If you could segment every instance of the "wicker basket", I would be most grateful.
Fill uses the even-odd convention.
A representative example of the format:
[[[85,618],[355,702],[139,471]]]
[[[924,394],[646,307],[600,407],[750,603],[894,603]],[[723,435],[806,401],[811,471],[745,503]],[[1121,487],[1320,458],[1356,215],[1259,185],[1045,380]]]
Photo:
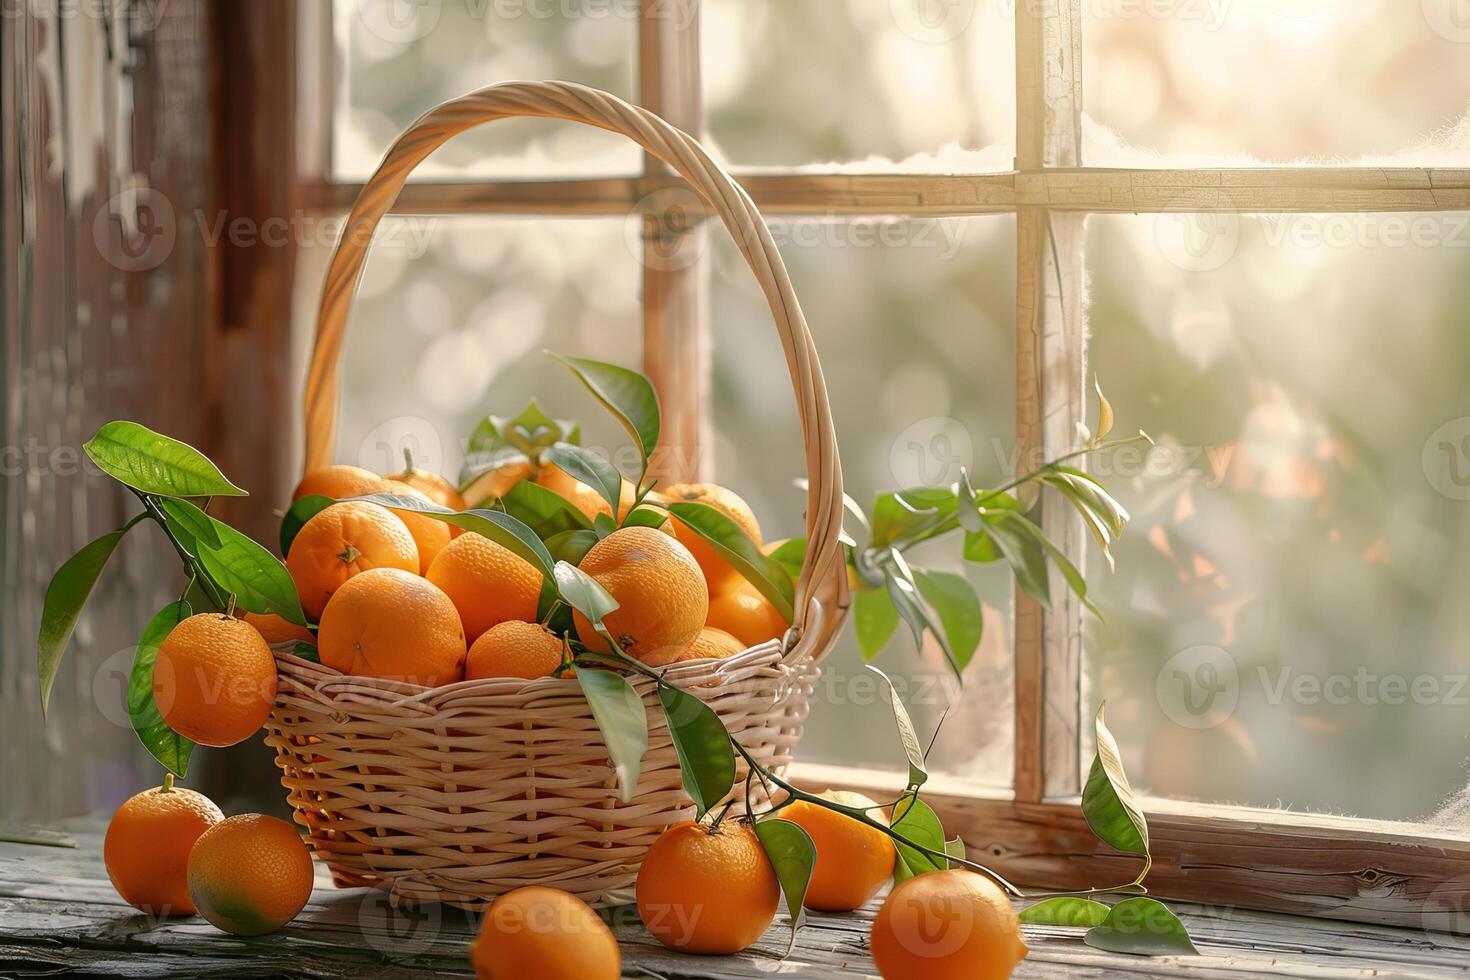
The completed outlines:
[[[533,882],[553,884],[598,905],[627,901],[643,854],[667,825],[692,814],[663,715],[649,681],[633,679],[648,706],[649,742],[633,802],[622,805],[595,720],[574,679],[476,679],[433,689],[348,675],[278,652],[279,697],[266,729],[296,816],[338,884],[389,887],[395,896],[474,908],[512,888]],[[694,140],[651,113],[596,90],[566,82],[513,82],[493,86],[445,103],[420,118],[397,140],[356,201],[326,276],[305,400],[307,471],[329,464],[334,440],[337,365],[350,305],[374,230],[415,166],[453,135],[484,122],[519,116],[567,119],[625,135],[680,174],[731,232],[768,299],[795,388],[806,453],[808,554],[796,587],[795,621],[785,637],[721,661],[690,662],[670,669],[667,679],[707,700],[750,753],[777,771],[788,764],[800,735],[819,659],[832,644],[849,601],[841,543],[842,485],[827,396],[814,346],[775,244],[749,197]]]

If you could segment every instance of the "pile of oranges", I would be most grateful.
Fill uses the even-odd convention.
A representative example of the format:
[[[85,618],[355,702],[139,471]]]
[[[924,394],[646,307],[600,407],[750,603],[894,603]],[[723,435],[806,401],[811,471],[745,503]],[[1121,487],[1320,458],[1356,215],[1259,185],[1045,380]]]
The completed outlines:
[[[226,818],[212,800],[193,790],[173,786],[171,777],[163,786],[131,796],[112,816],[104,841],[104,862],[113,885],[126,902],[157,918],[200,914],[219,929],[233,935],[252,936],[272,932],[294,918],[305,905],[312,892],[313,866],[307,847],[291,824],[277,818],[258,814],[244,814]]]
[[[553,674],[569,656],[570,647],[538,620],[544,580],[535,567],[497,542],[419,513],[348,498],[385,493],[420,497],[454,510],[466,510],[467,498],[442,476],[413,468],[383,477],[354,466],[334,465],[308,474],[295,491],[294,500],[316,495],[337,500],[308,519],[291,543],[285,560],[308,616],[319,621],[316,643],[322,663],[345,673],[430,686],[490,677],[538,678]],[[783,634],[788,625],[773,606],[704,540],[675,518],[666,515],[657,525],[627,524],[607,533],[583,556],[579,567],[600,583],[620,604],[604,623],[625,653],[651,666],[729,655]],[[625,481],[618,515],[595,490],[553,465],[516,460],[469,487],[471,497],[490,488],[503,496],[521,480],[531,480],[561,496],[588,518],[626,519],[636,499],[632,484]],[[760,544],[760,526],[748,505],[734,492],[714,484],[681,484],[649,495],[641,505],[656,509],[675,501],[701,501],[721,511]],[[574,639],[591,651],[608,652],[608,642],[579,614],[574,615]]]

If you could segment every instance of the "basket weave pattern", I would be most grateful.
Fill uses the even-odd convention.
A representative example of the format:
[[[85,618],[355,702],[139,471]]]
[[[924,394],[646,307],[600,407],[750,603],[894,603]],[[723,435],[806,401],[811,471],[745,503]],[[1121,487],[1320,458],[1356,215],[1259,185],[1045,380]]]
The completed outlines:
[[[389,886],[397,896],[474,908],[516,886],[549,883],[599,905],[626,901],[644,852],[668,825],[693,813],[652,681],[630,677],[648,709],[649,743],[633,800],[622,804],[600,731],[575,679],[475,679],[433,689],[353,676],[278,651],[279,695],[266,730],[297,818],[339,884]],[[729,230],[765,295],[790,372],[805,451],[807,552],[795,588],[793,625],[784,637],[723,660],[683,663],[667,669],[666,680],[707,700],[744,748],[771,770],[784,770],[800,736],[820,658],[836,638],[849,601],[842,534],[842,481],[827,392],[812,339],[776,245],[750,198],[708,155],[698,141],[651,113],[603,92],[568,82],[508,82],[454,99],[426,113],[395,142],[353,206],[325,279],[305,397],[305,454],[308,473],[331,462],[337,407],[337,369],[351,304],[374,232],[414,168],[448,138],[482,123],[517,116],[570,120],[625,135],[677,172]]]
[[[380,885],[409,900],[434,900],[472,908],[505,891],[531,883],[553,884],[598,905],[626,897],[644,852],[670,823],[693,815],[662,711],[649,679],[632,678],[648,709],[649,743],[632,804],[621,804],[598,729],[576,680],[548,678],[531,682],[509,679],[469,681],[434,689],[344,676],[329,668],[279,653],[279,699],[267,727],[292,807],[340,886]],[[782,662],[778,645],[770,642],[723,661],[694,662],[669,669],[667,680],[702,697],[761,764],[779,771],[789,763],[800,734],[817,668],[795,669]],[[751,797],[763,799],[756,780]]]

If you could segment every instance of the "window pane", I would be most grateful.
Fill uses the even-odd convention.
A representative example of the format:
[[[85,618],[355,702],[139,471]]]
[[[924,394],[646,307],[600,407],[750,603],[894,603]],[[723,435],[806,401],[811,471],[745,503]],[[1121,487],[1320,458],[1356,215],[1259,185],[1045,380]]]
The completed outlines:
[[[371,173],[394,138],[417,117],[440,102],[496,82],[517,79],[567,79],[601,88],[627,99],[634,100],[637,23],[635,0],[583,4],[538,2],[534,0],[437,0],[427,4],[398,0],[334,0],[334,33],[341,67],[335,77],[337,107],[333,119],[333,171],[339,180],[361,179]],[[509,118],[456,137],[416,170],[415,177],[547,177],[630,174],[640,169],[640,150],[626,138],[574,123]]]
[[[1014,432],[1014,218],[1008,215],[967,219],[830,221],[817,218],[775,219],[772,227],[817,342],[838,433],[846,491],[867,508],[876,493],[903,487],[946,485],[958,479],[960,466],[990,486],[1005,478]],[[806,474],[789,377],[764,299],[727,234],[713,233],[714,477],[749,499],[769,540],[804,533],[804,497],[792,482]],[[972,565],[964,570],[983,596],[986,634],[966,676],[963,700],[938,649],[919,651],[900,629],[876,663],[893,678],[925,736],[953,706],[930,760],[938,770],[991,785],[1010,786],[1012,763],[1012,680],[1009,578],[994,567]],[[802,760],[884,768],[904,765],[893,727],[884,721],[881,692],[863,666],[849,622],[836,649],[825,659],[802,747]],[[916,565],[960,572],[959,541],[946,537],[910,555]]]
[[[1403,154],[1417,163],[1448,165],[1470,161],[1470,121],[1465,118],[1470,91],[1470,23],[1461,0],[1089,0],[1083,3],[1086,111],[1100,126],[1091,131],[1086,162],[1095,165],[1158,165],[1139,147],[1231,166],[1300,161],[1318,163]]]
[[[621,219],[401,218],[383,221],[353,307],[343,351],[337,459],[381,472],[402,469],[402,448],[409,447],[427,468],[457,476],[465,439],[483,414],[514,415],[534,396],[549,415],[581,419],[586,445],[613,448],[627,442],[619,426],[542,349],[623,362],[641,337],[639,259],[630,249]],[[319,249],[303,267],[303,281],[319,292],[327,249]]]
[[[1147,462],[1121,453],[1094,466],[1133,514],[1110,576],[1093,561],[1090,580],[1106,620],[1090,626],[1092,700],[1103,699],[1136,782],[1161,795],[1403,819],[1426,817],[1465,784],[1470,565],[1470,388],[1467,384],[1470,214],[1093,217],[1088,224],[1093,365],[1124,429],[1143,427],[1159,442]]]
[[[827,0],[821,3],[794,3],[789,0],[707,0],[701,6],[702,57],[709,132],[727,158],[735,164],[760,166],[858,162],[862,169],[890,169],[890,161],[901,161],[904,170],[974,172],[1010,170],[1014,154],[1014,21],[1008,0],[940,4],[927,0]]]

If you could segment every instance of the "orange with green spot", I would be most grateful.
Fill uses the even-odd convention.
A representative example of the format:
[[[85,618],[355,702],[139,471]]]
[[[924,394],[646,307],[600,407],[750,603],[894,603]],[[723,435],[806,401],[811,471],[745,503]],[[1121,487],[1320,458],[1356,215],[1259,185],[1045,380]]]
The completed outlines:
[[[188,891],[199,913],[220,930],[238,936],[254,936],[273,932],[292,920],[306,904],[312,892],[313,866],[307,847],[293,826],[279,818],[258,814],[246,814],[227,818],[201,834],[190,853],[187,867]]]

